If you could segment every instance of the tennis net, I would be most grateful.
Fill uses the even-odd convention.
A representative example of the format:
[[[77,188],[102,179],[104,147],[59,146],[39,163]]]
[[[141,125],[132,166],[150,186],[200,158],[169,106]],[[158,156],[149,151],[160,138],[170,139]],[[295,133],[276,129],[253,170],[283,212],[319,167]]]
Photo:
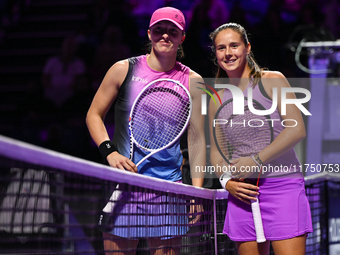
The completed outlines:
[[[305,185],[307,197],[310,204],[313,226],[313,233],[308,234],[307,241],[306,254],[320,255],[327,254],[340,254],[340,230],[339,226],[340,218],[340,173],[323,172],[325,173],[319,173],[305,178]]]
[[[0,135],[0,254],[91,254],[95,255],[114,254],[115,246],[104,246],[103,232],[113,230],[114,237],[110,235],[111,240],[118,244],[126,240],[130,240],[125,247],[121,246],[119,250],[127,253],[147,255],[152,253],[161,242],[165,250],[172,249],[175,254],[237,254],[235,243],[222,233],[227,203],[226,191],[220,190],[212,190],[194,187],[179,183],[174,183],[118,170],[105,165],[85,160],[42,148]],[[306,178],[306,191],[310,204],[312,213],[314,232],[308,235],[306,254],[329,254],[330,247],[338,240],[329,230],[333,221],[337,223],[331,203],[340,192],[340,176],[327,173]],[[194,205],[198,210],[190,210]]]
[[[119,244],[126,240],[132,240],[127,246],[118,248],[120,251],[138,254],[150,254],[160,244],[164,244],[164,249],[173,249],[176,254],[214,254],[226,251],[237,254],[233,243],[220,233],[223,225],[226,206],[225,192],[219,192],[161,180],[118,170],[107,166],[42,148],[0,135],[1,198],[0,217],[0,254],[110,254],[103,246],[103,232],[113,229],[112,241]],[[114,248],[108,246],[113,255]],[[195,205],[197,210],[189,210]]]

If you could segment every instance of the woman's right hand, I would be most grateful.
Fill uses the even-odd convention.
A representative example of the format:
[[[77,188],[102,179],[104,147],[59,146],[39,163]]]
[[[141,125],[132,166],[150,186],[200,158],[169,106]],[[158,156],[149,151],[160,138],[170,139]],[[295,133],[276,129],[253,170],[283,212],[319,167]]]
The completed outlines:
[[[107,156],[107,160],[110,166],[123,170],[124,170],[136,173],[138,172],[138,170],[136,166],[131,160],[115,151]]]
[[[236,179],[232,179],[227,182],[226,187],[227,191],[233,196],[238,199],[248,204],[251,204],[250,200],[252,200],[256,201],[256,200],[255,196],[259,195],[258,190],[260,189],[256,185],[250,184]]]

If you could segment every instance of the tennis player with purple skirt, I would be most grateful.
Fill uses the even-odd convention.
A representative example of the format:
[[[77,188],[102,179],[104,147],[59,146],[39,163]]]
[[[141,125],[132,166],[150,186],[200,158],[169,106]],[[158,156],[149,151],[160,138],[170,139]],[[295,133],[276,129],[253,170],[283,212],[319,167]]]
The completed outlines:
[[[202,91],[195,88],[204,86],[200,84],[191,82],[193,77],[197,82],[203,82],[201,76],[176,60],[184,54],[181,45],[185,38],[185,19],[183,13],[179,10],[168,6],[155,11],[151,18],[148,32],[151,48],[149,54],[134,57],[117,62],[109,69],[100,86],[94,98],[87,114],[86,122],[90,133],[102,154],[107,160],[110,166],[123,170],[141,174],[173,182],[181,182],[182,177],[180,168],[182,164],[182,156],[178,140],[168,148],[156,153],[142,162],[137,169],[136,164],[148,154],[144,151],[135,146],[131,160],[130,155],[129,115],[133,105],[141,91],[151,82],[160,79],[171,79],[177,81],[190,91],[192,101],[191,110],[191,116],[188,129],[188,144],[191,164],[198,165],[205,165],[204,117],[200,111],[201,95]],[[186,233],[187,227],[177,227],[170,224],[187,224],[187,219],[183,206],[166,208],[164,203],[160,203],[162,196],[123,192],[122,199],[131,202],[120,208],[120,213],[113,217],[114,226],[110,229],[104,232],[104,249],[117,251],[135,248],[138,242],[138,238],[148,238],[151,254],[178,254],[182,235]],[[115,129],[112,142],[104,125],[105,117],[109,109],[114,104]],[[183,213],[178,218],[172,217],[175,222],[162,222],[165,213]],[[196,175],[192,182],[194,186],[202,187],[204,179]],[[144,199],[148,199],[153,206],[135,206]],[[155,123],[148,123],[151,119],[145,115],[145,125],[155,126]],[[151,220],[147,215],[153,214],[160,211],[159,216]],[[113,227],[128,224],[134,227],[117,228]],[[135,254],[131,252],[107,253],[105,254]],[[114,212],[107,212],[106,206],[102,213],[114,214]],[[134,212],[132,216],[123,212]],[[171,205],[176,201],[168,201]],[[158,236],[168,236],[168,238],[162,238]],[[201,210],[198,205],[195,210]],[[152,228],[152,224],[159,227]],[[149,228],[144,227],[149,224]],[[166,210],[175,210],[174,212]]]
[[[243,115],[234,115],[232,108],[233,95],[229,89],[222,89],[218,93],[223,102],[221,107],[215,105],[212,99],[209,105],[209,124],[211,128],[211,163],[216,166],[224,166],[229,171],[217,173],[223,187],[229,192],[227,212],[223,231],[230,239],[235,241],[240,255],[268,255],[270,250],[270,242],[276,255],[301,255],[305,254],[307,234],[313,231],[309,204],[305,192],[303,174],[294,170],[299,168],[300,164],[293,147],[300,142],[306,135],[302,117],[299,109],[294,104],[288,104],[286,114],[281,114],[281,88],[290,87],[286,78],[279,72],[260,69],[254,59],[246,31],[240,24],[228,23],[222,25],[210,34],[218,68],[215,82],[237,86],[243,93],[245,106]],[[274,112],[266,116],[248,115],[248,89],[251,89],[254,108],[258,110],[271,109],[273,102],[273,89],[277,88],[277,106]],[[263,230],[266,242],[258,242],[252,210],[253,201],[259,201]],[[259,171],[280,166],[279,171]],[[287,92],[287,98],[294,99],[296,95]],[[285,126],[281,125],[284,120]],[[261,178],[257,179],[259,173]]]

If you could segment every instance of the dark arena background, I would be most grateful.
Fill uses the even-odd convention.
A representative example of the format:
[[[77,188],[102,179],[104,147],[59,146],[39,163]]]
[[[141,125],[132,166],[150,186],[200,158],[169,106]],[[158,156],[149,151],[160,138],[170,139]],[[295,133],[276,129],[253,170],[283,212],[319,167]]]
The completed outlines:
[[[130,174],[106,166],[86,127],[85,118],[92,99],[106,72],[116,61],[147,53],[147,30],[152,12],[160,7],[171,6],[182,10],[186,18],[186,38],[183,44],[185,57],[180,61],[204,77],[213,78],[216,70],[210,46],[209,33],[225,22],[235,22],[243,25],[248,32],[255,58],[261,67],[282,72],[286,77],[300,80],[299,86],[311,91],[311,100],[304,106],[311,112],[312,116],[303,116],[308,136],[294,148],[301,162],[305,177],[306,193],[310,203],[314,232],[308,235],[306,254],[324,255],[340,255],[340,85],[340,2],[336,0],[196,0],[0,0],[0,254],[105,254],[102,233],[98,226],[99,215],[104,203],[103,194],[112,191],[112,187],[118,191],[153,193],[159,195],[161,204],[167,207],[167,220],[179,215],[185,218],[200,217],[199,224],[192,226],[180,221],[165,227],[169,228],[188,229],[178,245],[181,254],[238,254],[235,245],[222,231],[227,204],[227,196],[212,173],[207,173],[203,189],[192,187],[187,163],[183,165],[183,184],[166,183],[139,176],[133,182]],[[57,77],[51,75],[58,58],[73,62],[71,71]],[[147,240],[140,239],[137,247],[126,250],[137,254],[151,254]],[[111,109],[105,121],[111,137],[114,131],[115,123]],[[195,216],[188,211],[191,205],[202,205],[204,210]],[[158,225],[149,231],[157,231],[164,239],[172,237]],[[187,143],[184,135],[181,143],[183,154],[187,159]],[[49,86],[52,80],[63,85],[61,90]],[[151,206],[155,202],[143,200],[139,206]],[[136,219],[137,225],[140,215],[131,213]],[[152,220],[157,213],[145,216]],[[135,228],[134,222],[124,228]],[[130,238],[139,238],[131,231]]]

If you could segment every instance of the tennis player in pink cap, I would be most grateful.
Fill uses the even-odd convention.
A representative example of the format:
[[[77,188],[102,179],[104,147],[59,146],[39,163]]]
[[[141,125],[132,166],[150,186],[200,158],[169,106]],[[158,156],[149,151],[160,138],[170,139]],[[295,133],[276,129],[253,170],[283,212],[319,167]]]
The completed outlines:
[[[203,82],[202,77],[178,61],[183,55],[182,44],[185,39],[185,17],[181,11],[171,7],[166,7],[155,10],[151,18],[148,33],[148,37],[150,41],[150,52],[147,54],[119,61],[112,66],[108,71],[96,93],[87,114],[86,122],[90,133],[94,141],[98,145],[100,152],[112,167],[173,182],[182,182],[181,170],[182,158],[179,141],[169,148],[155,154],[146,160],[137,168],[135,164],[144,156],[142,150],[135,150],[133,160],[129,160],[130,142],[128,118],[132,105],[140,91],[150,82],[157,79],[166,78],[178,81],[189,89],[192,99],[192,112],[188,130],[188,143],[190,159],[190,164],[205,166],[205,159],[204,116],[201,115],[201,90],[195,88],[203,86],[197,82]],[[136,254],[130,250],[136,247],[140,238],[147,239],[149,244],[151,254],[179,254],[181,238],[189,229],[185,226],[187,219],[185,206],[176,205],[176,201],[170,201],[171,207],[159,202],[169,198],[154,194],[143,194],[139,192],[130,192],[123,195],[126,199],[123,207],[119,209],[119,213],[109,211],[104,208],[100,218],[99,225],[103,231],[105,254]],[[104,124],[104,119],[113,103],[116,123],[114,135],[110,138]],[[172,222],[162,222],[168,217],[163,217],[170,209],[177,212],[182,212],[182,216],[171,217]],[[194,186],[203,187],[203,176],[195,176],[192,181]],[[142,198],[153,202],[151,206],[138,206]],[[151,218],[146,215],[153,214],[160,211],[164,214]],[[128,225],[129,227],[117,227],[117,226]],[[191,221],[194,225],[197,218]],[[200,210],[199,205],[196,210]]]

